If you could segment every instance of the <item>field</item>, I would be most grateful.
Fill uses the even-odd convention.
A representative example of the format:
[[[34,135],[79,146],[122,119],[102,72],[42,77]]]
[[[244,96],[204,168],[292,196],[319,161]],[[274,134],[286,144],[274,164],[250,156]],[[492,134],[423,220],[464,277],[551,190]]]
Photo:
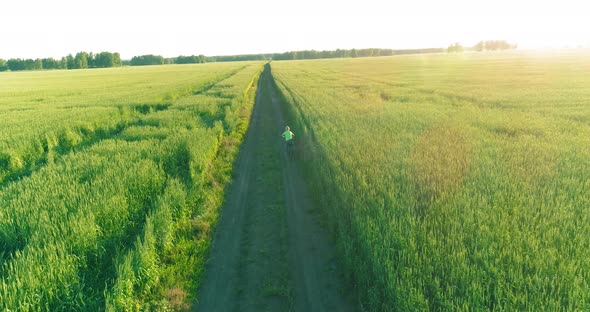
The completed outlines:
[[[0,311],[95,311],[135,311],[151,309],[186,308],[198,284],[210,241],[210,229],[216,221],[237,148],[246,130],[255,95],[256,83],[263,63],[235,63],[63,71],[0,73],[0,242]]]
[[[150,311],[199,309],[208,310],[360,310],[369,311],[590,310],[590,74],[590,55],[586,52],[552,53],[506,52],[446,54],[299,61],[247,62],[85,70],[0,73],[0,311]],[[296,134],[295,156],[287,154],[278,139],[286,122]],[[213,248],[211,242],[221,206],[223,210]],[[318,220],[330,231],[327,235]]]
[[[336,238],[340,258],[344,261],[348,280],[356,285],[362,307],[366,311],[407,310],[463,311],[482,310],[590,310],[590,118],[590,55],[581,53],[547,54],[511,52],[507,53],[469,53],[453,55],[426,55],[357,59],[271,62],[272,74],[289,111],[290,123],[300,141],[308,181]]]

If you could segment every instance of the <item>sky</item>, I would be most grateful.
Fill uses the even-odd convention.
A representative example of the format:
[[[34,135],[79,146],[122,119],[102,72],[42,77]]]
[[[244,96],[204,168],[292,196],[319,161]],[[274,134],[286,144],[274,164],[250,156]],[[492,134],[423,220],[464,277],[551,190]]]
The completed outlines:
[[[456,41],[469,47],[481,40],[506,40],[524,49],[555,48],[585,46],[590,47],[590,2],[580,0],[538,1],[498,0],[481,1],[477,0],[360,0],[352,1],[302,0],[292,1],[270,0],[168,0],[164,1],[108,0],[89,1],[59,0],[5,0],[0,3],[0,59],[60,57],[81,51],[96,52],[107,51],[120,53],[123,59],[145,54],[157,54],[166,57],[202,54],[206,56],[279,52],[311,49],[322,50],[361,48],[413,48],[446,47]]]

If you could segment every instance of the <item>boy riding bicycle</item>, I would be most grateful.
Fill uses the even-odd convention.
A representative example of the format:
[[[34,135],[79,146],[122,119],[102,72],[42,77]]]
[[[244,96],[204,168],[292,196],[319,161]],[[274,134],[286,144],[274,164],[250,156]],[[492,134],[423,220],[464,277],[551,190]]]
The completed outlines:
[[[290,130],[289,126],[286,126],[284,131],[281,136],[285,139],[285,142],[288,149],[290,149],[293,147],[293,143],[294,133],[290,131]]]

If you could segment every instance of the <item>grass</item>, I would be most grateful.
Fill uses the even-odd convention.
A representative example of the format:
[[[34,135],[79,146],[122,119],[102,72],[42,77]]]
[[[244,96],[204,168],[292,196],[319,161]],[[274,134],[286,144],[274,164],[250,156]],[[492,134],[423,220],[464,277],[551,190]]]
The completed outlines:
[[[233,63],[202,66],[189,65],[146,68],[40,72],[32,73],[1,73],[0,78],[0,109],[3,126],[0,130],[0,243],[2,249],[0,256],[0,310],[28,311],[51,310],[83,310],[136,311],[150,309],[189,309],[192,302],[210,240],[210,229],[214,224],[237,149],[247,126],[261,63]]]
[[[272,70],[275,82],[287,104],[292,126],[304,147],[303,159],[311,186],[337,239],[339,252],[346,265],[348,277],[357,287],[363,310],[586,310],[590,308],[590,221],[590,104],[589,55],[584,53],[553,54],[509,53],[468,53],[457,55],[423,55],[360,59],[272,62]]]

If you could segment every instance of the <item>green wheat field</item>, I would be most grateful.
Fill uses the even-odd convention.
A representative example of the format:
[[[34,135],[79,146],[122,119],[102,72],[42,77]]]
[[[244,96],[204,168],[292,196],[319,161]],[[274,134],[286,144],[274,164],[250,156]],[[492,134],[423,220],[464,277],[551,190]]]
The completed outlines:
[[[293,128],[303,132],[308,179],[328,221],[332,226],[349,279],[355,283],[360,294],[361,304],[367,311],[392,310],[476,311],[481,310],[589,310],[590,303],[590,54],[547,54],[510,52],[506,53],[406,56],[360,59],[272,62],[272,73],[290,111]]]
[[[1,73],[0,78],[0,244],[0,310],[5,311],[114,311],[165,310],[176,304],[181,308],[198,282],[210,240],[209,227],[217,219],[217,209],[223,200],[223,182],[228,179],[237,146],[246,129],[255,94],[256,80],[263,67],[263,63],[226,63],[95,70]]]
[[[590,52],[507,52],[414,55],[383,57],[270,62],[271,74],[296,136],[300,162],[325,224],[333,234],[348,283],[353,285],[362,311],[590,310]],[[0,73],[0,311],[151,311],[187,309],[199,284],[217,217],[240,145],[248,127],[263,61],[80,70]]]

